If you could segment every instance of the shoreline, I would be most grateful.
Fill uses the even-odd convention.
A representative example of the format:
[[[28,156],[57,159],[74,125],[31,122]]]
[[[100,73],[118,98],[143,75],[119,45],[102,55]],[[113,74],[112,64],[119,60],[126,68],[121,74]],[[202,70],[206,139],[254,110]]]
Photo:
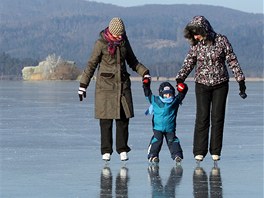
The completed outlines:
[[[52,80],[25,80],[22,78],[14,78],[10,79],[6,78],[0,78],[0,81],[78,81],[80,80],[79,76],[76,80],[58,80],[60,79]],[[159,77],[159,78],[155,76],[153,77],[152,75],[151,80],[154,81],[175,81],[175,77],[169,77],[171,78],[165,77]],[[264,78],[256,77],[246,77],[246,82],[264,82]],[[130,80],[133,81],[142,81],[142,77],[131,77],[130,75]],[[189,77],[184,81],[194,82],[194,78],[193,77]],[[235,78],[230,78],[229,81],[232,82],[236,81]],[[92,80],[93,81],[97,78],[93,77]]]
[[[175,78],[174,77],[170,78],[164,77],[151,77],[151,80],[154,81],[175,81]],[[264,81],[264,78],[254,77],[249,77],[244,81],[249,82],[251,82]],[[142,77],[130,77],[131,81],[141,81],[142,79]],[[190,81],[190,82],[194,81],[194,78],[193,77],[189,77],[184,81]],[[230,78],[229,81],[231,82],[236,81],[235,78]]]

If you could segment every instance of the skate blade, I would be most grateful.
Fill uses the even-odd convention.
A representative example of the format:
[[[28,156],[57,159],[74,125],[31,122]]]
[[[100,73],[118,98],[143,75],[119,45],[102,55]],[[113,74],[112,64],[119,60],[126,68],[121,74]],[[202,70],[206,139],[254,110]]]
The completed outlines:
[[[218,168],[218,161],[214,161],[214,168]]]

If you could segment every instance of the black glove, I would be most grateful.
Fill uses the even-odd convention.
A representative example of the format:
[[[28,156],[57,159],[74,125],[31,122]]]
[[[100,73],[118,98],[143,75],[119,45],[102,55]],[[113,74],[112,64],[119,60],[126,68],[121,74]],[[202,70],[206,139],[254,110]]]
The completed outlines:
[[[184,81],[184,80],[179,78],[177,79],[176,80],[177,84],[185,82]]]
[[[143,84],[143,85],[149,87],[151,83],[151,77],[148,73],[146,76],[145,74],[142,80]]]
[[[84,96],[85,99],[86,97],[86,88],[81,84],[79,88],[78,93],[80,101],[82,101]]]
[[[240,93],[238,94],[242,97],[241,98],[245,99],[247,96],[248,95],[244,92],[246,91],[245,81],[243,80],[239,82],[239,87]]]

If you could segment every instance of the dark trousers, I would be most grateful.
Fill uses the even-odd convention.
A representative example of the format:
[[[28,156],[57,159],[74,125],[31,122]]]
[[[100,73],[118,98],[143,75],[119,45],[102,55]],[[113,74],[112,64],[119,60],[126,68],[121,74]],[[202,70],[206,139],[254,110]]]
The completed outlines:
[[[153,135],[150,142],[148,152],[148,159],[154,157],[159,157],[159,153],[162,147],[163,141],[164,136],[167,144],[171,154],[171,158],[174,160],[176,157],[177,156],[183,159],[183,154],[179,139],[176,137],[175,132],[163,132],[155,130],[153,130]]]
[[[210,124],[210,120],[211,122],[210,146],[209,150],[210,154],[215,155],[221,155],[223,136],[224,123],[225,115],[226,101],[229,87],[227,82],[214,86],[207,86],[200,84],[196,83],[195,87],[196,99],[196,118],[194,134],[193,151],[194,156],[197,155],[201,155],[205,156],[208,151],[209,132]]]
[[[116,150],[118,153],[125,152],[129,152],[130,150],[129,146],[127,145],[128,141],[129,133],[128,131],[129,119],[125,117],[123,110],[121,112],[121,118],[115,120],[116,124]],[[113,119],[100,119],[101,139],[101,154],[108,153],[112,154],[113,152],[113,131],[112,133],[113,127]]]

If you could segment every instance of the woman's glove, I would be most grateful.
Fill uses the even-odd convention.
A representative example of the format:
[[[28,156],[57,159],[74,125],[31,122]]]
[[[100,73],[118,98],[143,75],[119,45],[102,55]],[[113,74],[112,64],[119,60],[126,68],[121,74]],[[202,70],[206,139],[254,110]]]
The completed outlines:
[[[80,101],[82,101],[84,96],[85,99],[86,97],[86,89],[84,85],[80,84],[80,86],[78,92],[79,97]]]
[[[148,73],[147,75],[144,75],[142,81],[144,86],[145,86],[149,87],[151,83],[151,77]]]
[[[247,98],[247,94],[245,92],[246,90],[245,81],[243,80],[239,82],[239,88],[240,92],[239,95],[242,96],[240,97],[244,99]]]
[[[177,84],[185,82],[184,81],[184,80],[180,78],[179,78],[177,79],[176,80]]]

